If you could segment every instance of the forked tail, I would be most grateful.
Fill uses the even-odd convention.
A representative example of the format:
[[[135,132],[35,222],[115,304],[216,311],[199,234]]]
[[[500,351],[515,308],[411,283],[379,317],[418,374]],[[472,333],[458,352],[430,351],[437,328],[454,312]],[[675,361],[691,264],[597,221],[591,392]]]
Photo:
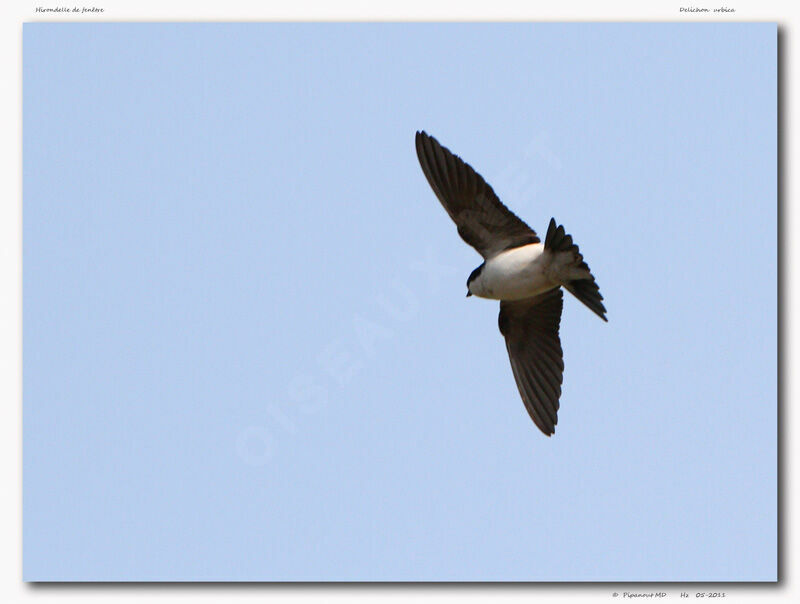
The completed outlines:
[[[584,260],[577,245],[573,243],[571,235],[566,234],[563,225],[556,226],[555,219],[551,218],[545,238],[544,247],[555,252],[572,252],[574,257],[573,267],[588,276],[570,280],[564,283],[564,287],[591,310],[606,322],[606,310],[602,302],[603,298],[588,265]]]

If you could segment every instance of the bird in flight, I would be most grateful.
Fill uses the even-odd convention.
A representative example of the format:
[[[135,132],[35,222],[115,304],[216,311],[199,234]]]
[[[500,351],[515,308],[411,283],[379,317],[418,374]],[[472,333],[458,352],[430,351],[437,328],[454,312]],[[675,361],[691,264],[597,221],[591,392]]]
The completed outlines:
[[[607,321],[603,298],[588,265],[569,234],[551,218],[543,243],[534,231],[503,204],[492,189],[472,167],[440,144],[435,138],[423,132],[416,132],[416,150],[421,167],[433,191],[455,224],[462,239],[477,250],[485,261],[470,274],[467,283],[467,295],[500,300],[499,329],[505,340],[514,377],[524,404],[535,425],[548,437],[555,432],[564,365],[559,330],[563,301],[562,286],[602,319]]]

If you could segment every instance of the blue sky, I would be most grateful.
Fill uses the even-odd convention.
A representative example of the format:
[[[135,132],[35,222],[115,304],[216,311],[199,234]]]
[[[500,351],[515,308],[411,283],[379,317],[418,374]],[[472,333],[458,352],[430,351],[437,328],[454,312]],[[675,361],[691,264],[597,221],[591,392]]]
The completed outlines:
[[[24,28],[24,383],[24,575],[26,580],[306,580],[763,581],[776,579],[776,101],[776,27],[771,24],[303,24],[26,24]],[[557,434],[547,439],[534,428],[519,398],[497,324],[497,303],[464,297],[466,278],[482,259],[461,240],[421,174],[414,151],[414,131],[423,128],[475,166],[512,210],[542,234],[552,215],[575,237],[606,298],[608,325],[567,296],[561,330],[566,366]]]

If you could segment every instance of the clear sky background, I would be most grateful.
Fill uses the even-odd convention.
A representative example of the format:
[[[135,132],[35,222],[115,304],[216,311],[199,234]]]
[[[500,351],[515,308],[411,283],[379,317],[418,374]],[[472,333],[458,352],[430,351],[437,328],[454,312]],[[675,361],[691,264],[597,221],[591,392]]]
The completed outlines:
[[[486,25],[26,24],[24,30],[24,579],[29,580],[306,580],[765,581],[776,579],[776,275],[776,27],[772,24],[502,24]],[[579,243],[607,301],[608,325],[567,295],[561,333],[566,365],[557,433],[548,440],[533,426],[518,395],[497,323],[498,303],[465,297],[467,276],[482,260],[458,235],[424,179],[414,152],[415,130],[425,129],[477,168],[507,205],[542,234],[553,215]]]

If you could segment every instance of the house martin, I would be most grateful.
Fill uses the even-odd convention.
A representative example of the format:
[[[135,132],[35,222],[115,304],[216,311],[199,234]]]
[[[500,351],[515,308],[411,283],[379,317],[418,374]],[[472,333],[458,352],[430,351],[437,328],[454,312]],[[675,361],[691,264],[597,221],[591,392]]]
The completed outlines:
[[[523,402],[535,425],[548,437],[555,432],[564,365],[559,333],[563,302],[562,286],[606,322],[607,321],[603,298],[588,265],[569,234],[551,217],[543,244],[534,231],[503,204],[492,189],[472,167],[440,144],[435,138],[422,131],[416,133],[416,150],[421,167],[433,191],[455,224],[462,239],[477,250],[485,261],[468,275],[467,295],[500,301],[499,328],[505,340],[513,374]]]

